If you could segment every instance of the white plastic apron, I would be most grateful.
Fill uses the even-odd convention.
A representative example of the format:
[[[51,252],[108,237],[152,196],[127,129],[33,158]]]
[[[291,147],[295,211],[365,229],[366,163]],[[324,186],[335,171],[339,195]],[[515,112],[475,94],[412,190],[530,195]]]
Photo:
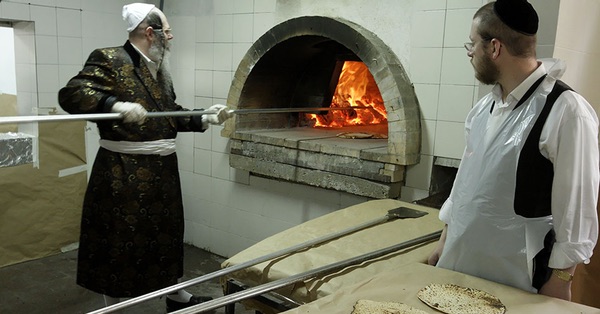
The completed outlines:
[[[537,118],[545,104],[546,96],[550,91],[554,82],[554,78],[546,77],[531,98],[513,110],[486,147],[484,141],[490,106],[478,106],[479,110],[473,117],[471,131],[466,148],[453,188],[452,203],[446,204],[451,207],[445,246],[437,266],[469,274],[529,291],[536,292],[532,285],[532,261],[536,254],[543,248],[545,235],[552,229],[552,216],[537,218],[526,218],[515,214],[514,207],[516,176],[519,154]],[[486,104],[491,104],[493,100],[491,94],[481,100]]]

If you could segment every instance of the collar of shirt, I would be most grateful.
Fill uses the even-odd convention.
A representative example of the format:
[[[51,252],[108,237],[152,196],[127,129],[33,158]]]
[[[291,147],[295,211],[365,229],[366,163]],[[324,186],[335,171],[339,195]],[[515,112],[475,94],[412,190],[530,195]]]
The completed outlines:
[[[542,62],[538,62],[538,66],[535,71],[531,74],[522,82],[507,96],[506,101],[502,101],[502,87],[498,84],[495,85],[492,90],[493,98],[496,104],[494,107],[494,112],[498,109],[507,109],[512,110],[527,91],[538,79],[547,73],[547,72]]]
[[[142,59],[150,71],[155,80],[157,77],[158,67],[157,63],[153,61],[132,43],[133,48],[139,53],[142,58]]]
[[[541,62],[538,62],[539,65],[537,69],[522,82],[507,96],[506,101],[502,101],[502,91],[501,87],[498,83],[493,87],[492,92],[493,99],[495,103],[493,110],[488,120],[485,137],[486,146],[490,142],[492,137],[498,132],[502,125],[519,101],[533,84],[541,77],[546,74],[546,70],[544,66]]]

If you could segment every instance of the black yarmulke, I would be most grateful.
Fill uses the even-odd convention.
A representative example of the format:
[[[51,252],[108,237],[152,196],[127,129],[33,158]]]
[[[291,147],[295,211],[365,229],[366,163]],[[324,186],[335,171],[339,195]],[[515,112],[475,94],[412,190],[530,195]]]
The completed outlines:
[[[537,14],[532,5],[525,0],[497,0],[493,7],[496,14],[504,23],[514,30],[527,35],[535,35],[537,31],[539,19]]]

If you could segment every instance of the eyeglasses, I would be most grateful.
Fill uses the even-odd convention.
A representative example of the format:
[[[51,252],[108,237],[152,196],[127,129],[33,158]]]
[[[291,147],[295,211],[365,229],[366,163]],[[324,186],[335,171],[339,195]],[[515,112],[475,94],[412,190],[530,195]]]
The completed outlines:
[[[172,33],[172,29],[153,29],[156,31],[163,31],[165,35],[171,35]]]
[[[478,42],[466,42],[465,44],[464,42],[464,47],[468,52],[472,52],[474,48],[477,43]],[[491,38],[484,38],[479,42],[487,41],[491,41],[493,39]]]
[[[475,44],[474,42],[466,42],[465,44],[464,42],[464,47],[468,52],[472,52],[473,49]]]
[[[171,28],[165,29],[161,28],[163,27],[155,26],[149,26],[152,27],[154,31],[163,31],[166,36],[167,34],[167,36],[172,34],[172,30]]]

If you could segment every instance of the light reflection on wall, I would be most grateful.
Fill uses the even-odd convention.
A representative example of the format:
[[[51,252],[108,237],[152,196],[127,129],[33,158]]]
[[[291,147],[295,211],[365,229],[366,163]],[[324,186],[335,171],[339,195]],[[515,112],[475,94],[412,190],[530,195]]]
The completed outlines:
[[[38,100],[35,42],[35,23],[30,21],[0,20],[0,64],[0,72],[2,76],[0,80],[0,116],[29,115],[34,115],[38,113]],[[38,123],[21,123],[17,125],[7,125],[10,129],[0,129],[0,132],[17,132],[28,138],[33,137],[33,167],[39,167],[38,144],[37,140],[38,132]]]
[[[0,73],[3,73],[0,76],[0,94],[7,94],[16,95],[17,91],[16,85],[15,62],[14,39],[14,33],[12,27],[7,27],[0,25],[0,46],[4,47],[0,51]]]

